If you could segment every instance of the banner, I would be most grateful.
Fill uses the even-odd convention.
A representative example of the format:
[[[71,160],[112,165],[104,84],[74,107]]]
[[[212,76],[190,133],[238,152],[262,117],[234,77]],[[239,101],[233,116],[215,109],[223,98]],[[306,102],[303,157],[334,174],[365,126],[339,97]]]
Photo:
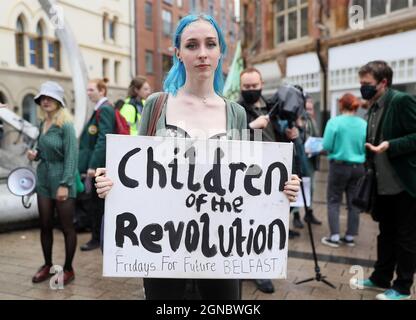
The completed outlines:
[[[278,143],[218,140],[199,140],[153,137],[141,137],[118,135],[107,135],[107,173],[114,184],[105,201],[103,275],[113,277],[188,278],[286,278],[288,240],[289,202],[283,192],[284,184],[290,178],[293,147],[292,143]]]

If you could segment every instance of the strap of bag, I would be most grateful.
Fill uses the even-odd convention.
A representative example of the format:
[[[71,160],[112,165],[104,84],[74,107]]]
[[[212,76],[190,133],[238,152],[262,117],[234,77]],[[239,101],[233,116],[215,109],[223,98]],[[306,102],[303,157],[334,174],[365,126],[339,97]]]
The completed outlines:
[[[156,100],[150,120],[147,132],[147,136],[154,136],[156,132],[156,126],[157,122],[159,119],[164,105],[167,99],[168,95],[167,93],[161,93]]]

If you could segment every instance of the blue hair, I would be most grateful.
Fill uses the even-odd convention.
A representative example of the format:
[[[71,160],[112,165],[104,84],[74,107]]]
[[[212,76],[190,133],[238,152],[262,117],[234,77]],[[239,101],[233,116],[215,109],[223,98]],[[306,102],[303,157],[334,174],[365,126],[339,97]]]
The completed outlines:
[[[213,84],[215,92],[220,95],[222,95],[224,84],[223,71],[222,73],[223,58],[226,54],[227,48],[224,36],[220,28],[212,16],[204,14],[199,15],[190,15],[186,16],[180,20],[177,26],[173,40],[174,47],[178,49],[180,48],[182,34],[184,29],[193,22],[200,20],[204,20],[210,23],[215,29],[217,31],[221,55],[218,65],[215,71],[214,80]],[[183,63],[179,61],[179,60],[175,54],[173,57],[173,64],[164,82],[163,89],[166,92],[176,95],[178,90],[186,83],[186,71]]]

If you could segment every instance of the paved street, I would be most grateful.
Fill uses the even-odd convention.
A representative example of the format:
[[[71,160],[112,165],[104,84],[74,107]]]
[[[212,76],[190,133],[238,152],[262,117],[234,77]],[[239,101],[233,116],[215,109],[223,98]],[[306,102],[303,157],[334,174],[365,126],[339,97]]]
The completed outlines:
[[[376,254],[376,244],[377,226],[368,215],[362,215],[360,225],[360,235],[356,240],[357,244],[355,248],[343,247],[333,249],[320,244],[321,237],[327,234],[326,212],[324,200],[325,178],[325,173],[320,173],[317,178],[318,185],[314,208],[316,215],[325,223],[321,226],[314,226],[315,240],[321,271],[337,289],[333,289],[320,282],[315,281],[298,285],[294,282],[314,276],[314,264],[311,258],[311,248],[306,227],[301,232],[301,237],[289,242],[288,278],[284,280],[273,280],[277,291],[273,294],[265,294],[257,290],[253,281],[243,281],[243,299],[289,299],[293,300],[304,299],[312,300],[319,299],[342,299],[367,300],[374,299],[376,292],[364,290],[352,290],[349,286],[349,279],[354,275],[349,271],[352,265],[363,265],[364,276],[368,276]],[[102,257],[100,251],[84,252],[77,250],[74,262],[74,268],[76,275],[76,279],[62,290],[50,290],[48,281],[38,284],[32,284],[31,278],[39,266],[43,263],[38,229],[27,230],[0,234],[0,299],[143,299],[142,281],[135,278],[105,278],[101,277],[102,267]],[[64,260],[63,236],[60,231],[56,229],[53,258],[54,264],[62,264]],[[83,233],[78,235],[78,246],[89,239],[89,234]],[[346,215],[344,207],[341,219],[341,231],[346,227]],[[415,298],[415,286],[412,291]]]

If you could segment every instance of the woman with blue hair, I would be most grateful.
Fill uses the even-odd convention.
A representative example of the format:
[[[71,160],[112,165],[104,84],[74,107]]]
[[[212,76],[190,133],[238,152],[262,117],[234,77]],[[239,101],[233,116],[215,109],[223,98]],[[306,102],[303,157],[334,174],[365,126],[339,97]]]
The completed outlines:
[[[189,137],[204,139],[214,138],[221,139],[241,139],[242,132],[247,126],[245,110],[239,105],[226,99],[221,95],[223,87],[222,62],[226,52],[226,45],[222,32],[213,18],[207,15],[188,15],[179,22],[174,37],[175,54],[173,58],[173,65],[164,82],[164,93],[156,93],[149,97],[146,102],[138,135],[149,135],[149,127],[153,127],[155,115],[160,114],[157,118],[154,131],[157,136]],[[169,299],[181,299],[185,298],[186,284],[186,279],[164,279],[144,278],[145,297],[150,300]],[[202,299],[215,299],[232,300],[240,298],[239,280],[233,279],[198,279],[196,282]],[[102,199],[107,195],[112,186],[111,180],[105,176],[105,168],[97,170],[96,180],[97,192]],[[284,192],[291,202],[295,199],[299,188],[298,177],[293,177],[286,186]],[[161,106],[161,110],[155,111]]]

